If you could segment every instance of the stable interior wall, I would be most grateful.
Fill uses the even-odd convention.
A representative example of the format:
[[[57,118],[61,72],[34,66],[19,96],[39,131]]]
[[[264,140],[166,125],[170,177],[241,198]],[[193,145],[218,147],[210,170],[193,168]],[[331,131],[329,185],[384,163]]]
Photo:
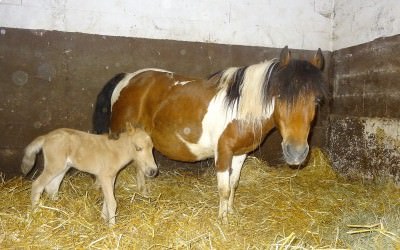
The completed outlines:
[[[182,74],[205,77],[226,67],[252,64],[279,56],[281,48],[272,48],[213,44],[207,43],[116,37],[54,31],[48,31],[2,28],[0,48],[0,84],[3,88],[0,93],[1,131],[0,164],[2,172],[9,176],[20,174],[19,166],[22,158],[23,148],[37,136],[59,127],[68,127],[87,131],[91,131],[91,119],[96,96],[107,81],[119,72],[130,72],[147,67],[164,68]],[[279,133],[273,132],[257,155],[275,162],[281,158]],[[203,162],[196,164],[187,164],[171,161],[157,154],[158,163],[162,166],[187,166],[210,165],[212,162]],[[315,145],[326,145],[325,126],[319,123],[314,131],[319,135],[314,137]],[[311,58],[316,51],[293,50],[293,56],[297,57],[301,55]],[[329,53],[325,53],[325,57],[329,58]],[[325,118],[320,118],[327,120],[326,111]]]
[[[69,127],[86,131],[91,131],[91,117],[96,96],[107,80],[120,72],[130,72],[147,67],[163,68],[183,74],[205,77],[226,67],[247,65],[278,57],[281,49],[286,45],[293,49],[293,55],[311,58],[319,46],[325,50],[329,47],[332,0],[317,4],[309,0],[289,1],[232,1],[218,0],[194,1],[190,0],[178,1],[167,0],[153,1],[79,1],[73,0],[59,1],[39,0],[35,1],[15,0],[1,0],[0,6],[0,84],[3,89],[0,93],[0,142],[0,170],[8,177],[18,174],[23,149],[34,137],[59,127]],[[280,135],[275,131],[255,154],[274,163],[282,163]],[[322,111],[311,139],[313,145],[320,146],[326,145],[326,128],[327,112]],[[161,166],[186,166],[211,165],[212,161],[190,164],[171,161],[157,154],[158,162]],[[330,52],[324,52],[327,70],[329,66]]]
[[[115,74],[124,71],[130,72],[145,67],[165,68],[179,73],[204,77],[225,67],[246,65],[279,56],[280,48],[286,45],[294,49],[294,56],[311,57],[318,47],[323,48],[326,61],[324,72],[332,90],[332,98],[319,111],[317,121],[310,137],[311,145],[321,147],[329,153],[334,169],[348,176],[372,179],[373,175],[399,178],[399,80],[399,48],[400,20],[398,16],[400,5],[397,0],[346,1],[342,0],[318,1],[303,0],[295,1],[239,1],[233,0],[179,1],[165,0],[140,2],[132,1],[99,1],[1,0],[0,5],[0,116],[0,170],[9,177],[18,173],[23,147],[36,136],[58,127],[69,127],[89,131],[95,97],[105,82]],[[280,134],[274,131],[254,154],[274,164],[281,164]],[[170,161],[158,155],[159,163],[164,166],[189,166],[193,165]],[[195,165],[209,165],[210,161]]]

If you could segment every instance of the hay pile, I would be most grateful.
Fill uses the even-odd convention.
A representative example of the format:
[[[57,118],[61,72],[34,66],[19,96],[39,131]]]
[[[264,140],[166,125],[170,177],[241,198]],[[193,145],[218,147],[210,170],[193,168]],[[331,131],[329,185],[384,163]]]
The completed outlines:
[[[137,193],[133,167],[127,168],[118,177],[116,187],[116,197],[118,204],[116,226],[110,228],[105,224],[100,216],[102,198],[101,192],[93,187],[93,178],[88,174],[76,172],[66,176],[60,190],[59,199],[54,201],[42,196],[40,207],[32,212],[29,201],[31,181],[19,177],[0,183],[0,249],[19,248],[41,249],[46,248],[139,249],[288,249],[339,248],[368,249],[400,249],[400,190],[391,185],[380,186],[342,180],[335,175],[321,151],[314,150],[307,166],[299,171],[284,166],[277,168],[270,167],[255,158],[249,158],[243,170],[235,202],[237,211],[235,215],[230,216],[229,224],[223,225],[217,220],[218,200],[215,172],[211,166],[204,174],[192,169],[182,170],[161,169],[159,177],[148,181],[151,191],[151,197],[144,197]]]

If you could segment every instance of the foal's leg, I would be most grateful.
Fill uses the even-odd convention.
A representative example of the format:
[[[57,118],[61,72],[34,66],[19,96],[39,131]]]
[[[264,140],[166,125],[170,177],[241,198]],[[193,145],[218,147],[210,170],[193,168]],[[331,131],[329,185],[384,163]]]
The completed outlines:
[[[242,167],[247,155],[245,153],[244,155],[236,156],[233,157],[232,161],[230,179],[230,193],[228,205],[228,212],[232,213],[233,211],[233,205],[235,192],[238,186],[239,182],[240,175]]]
[[[139,191],[142,195],[147,196],[149,195],[149,191],[146,185],[145,184],[145,177],[143,171],[141,169],[137,168],[136,172],[136,178],[137,186]]]
[[[116,176],[112,177],[106,176],[99,176],[97,177],[99,181],[103,191],[104,199],[102,213],[103,218],[108,222],[110,226],[114,225],[115,223],[116,205],[117,207],[116,201],[114,197],[114,185]]]
[[[69,169],[67,166],[62,172],[55,177],[54,178],[50,183],[46,185],[45,190],[48,195],[54,200],[55,199],[57,199],[57,196],[60,184],[64,177],[66,173]]]
[[[46,185],[54,178],[54,174],[50,171],[46,170],[46,168],[44,168],[43,171],[37,179],[33,181],[32,186],[31,196],[31,200],[32,206],[36,206],[39,202],[40,197]]]
[[[61,173],[64,169],[65,164],[62,160],[52,157],[53,156],[47,157],[47,156],[46,152],[42,152],[44,153],[44,168],[42,172],[38,178],[34,181],[32,185],[31,198],[32,206],[36,206],[38,203],[41,195],[44,189],[54,178],[56,176]]]

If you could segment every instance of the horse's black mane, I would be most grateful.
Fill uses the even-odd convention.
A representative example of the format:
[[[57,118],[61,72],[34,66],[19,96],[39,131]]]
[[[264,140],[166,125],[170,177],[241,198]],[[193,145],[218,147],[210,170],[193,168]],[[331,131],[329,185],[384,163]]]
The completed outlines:
[[[280,100],[286,102],[289,106],[293,105],[298,98],[307,95],[313,95],[316,97],[316,101],[322,101],[327,95],[327,88],[321,71],[310,63],[310,62],[302,60],[291,60],[287,65],[283,65],[278,61],[273,62],[270,67],[266,70],[263,81],[263,87],[264,105],[266,106],[274,96],[279,96]],[[244,81],[246,71],[249,66],[245,66],[236,69],[228,85],[226,92],[226,104],[229,106],[239,103],[241,95],[241,91]],[[216,78],[217,85],[224,81],[223,77],[226,70],[221,70],[209,76],[208,79]]]
[[[241,67],[236,70],[232,80],[231,84],[229,84],[226,95],[226,101],[228,106],[232,105],[236,102],[238,103],[240,99],[241,94],[241,90],[243,83],[245,72],[247,68],[248,67]]]

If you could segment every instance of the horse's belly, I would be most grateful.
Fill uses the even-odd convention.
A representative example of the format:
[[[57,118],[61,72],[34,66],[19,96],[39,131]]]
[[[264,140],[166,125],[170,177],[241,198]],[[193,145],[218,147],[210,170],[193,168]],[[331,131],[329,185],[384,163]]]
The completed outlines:
[[[167,134],[163,133],[161,134],[155,130],[152,133],[152,137],[155,148],[164,155],[171,159],[176,160],[188,162],[193,162],[213,157],[214,153],[214,146],[210,144],[206,144],[197,142],[193,143],[189,142],[178,133]]]
[[[196,161],[206,159],[214,156],[217,148],[219,138],[229,122],[233,121],[234,113],[231,109],[228,113],[224,107],[223,100],[220,96],[217,96],[211,100],[204,114],[201,119],[179,119],[179,117],[173,118],[164,116],[162,121],[155,119],[155,123],[156,125],[152,133],[152,137],[155,148],[168,157],[172,159],[183,161]]]

